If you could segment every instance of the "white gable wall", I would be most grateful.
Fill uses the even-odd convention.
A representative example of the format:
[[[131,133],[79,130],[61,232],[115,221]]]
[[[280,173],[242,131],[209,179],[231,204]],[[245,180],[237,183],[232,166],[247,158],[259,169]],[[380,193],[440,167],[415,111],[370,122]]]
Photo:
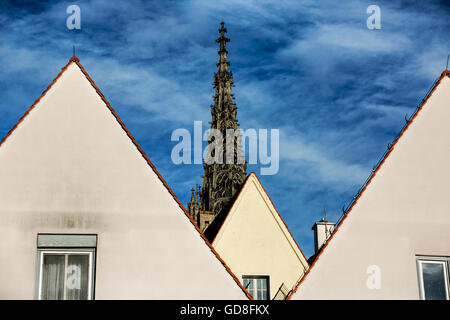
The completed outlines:
[[[96,299],[246,299],[244,293],[204,241],[184,213],[135,146],[77,65],[72,62],[54,85],[0,147],[0,257],[0,299],[33,299],[35,290],[36,238],[38,233],[98,233],[95,293]]]
[[[450,256],[450,165],[450,78],[444,77],[422,109],[400,139],[344,221],[291,299],[419,299],[418,277],[416,267],[416,255]],[[368,277],[367,268],[372,265],[378,266],[381,273],[381,289],[369,289],[366,284]]]
[[[237,199],[213,242],[213,246],[242,282],[242,275],[270,275],[270,297],[274,297],[283,282],[290,291],[301,277],[308,265],[306,260],[290,234],[255,175],[251,173]]]

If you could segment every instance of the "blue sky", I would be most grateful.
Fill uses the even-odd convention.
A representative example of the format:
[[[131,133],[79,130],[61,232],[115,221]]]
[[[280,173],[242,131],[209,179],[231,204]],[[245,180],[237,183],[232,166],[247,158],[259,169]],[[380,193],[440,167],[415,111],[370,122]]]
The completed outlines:
[[[271,128],[280,130],[280,170],[275,176],[258,176],[307,257],[313,254],[312,224],[323,216],[323,207],[327,207],[329,221],[338,219],[343,205],[349,203],[391,141],[403,126],[405,115],[411,115],[434,81],[444,69],[449,52],[450,6],[447,1],[338,1],[110,1],[104,0],[70,1],[0,1],[0,135],[4,136],[65,65],[72,54],[72,45],[76,45],[77,56],[118,114],[182,202],[188,202],[191,187],[201,182],[202,165],[174,165],[171,160],[171,151],[175,144],[170,139],[173,130],[183,127],[193,132],[193,120],[202,120],[205,126],[210,119],[209,109],[214,91],[211,85],[218,57],[216,40],[220,21],[225,20],[231,42],[227,45],[236,87],[234,91],[241,128]],[[66,25],[66,7],[75,3],[81,7],[81,30],[67,30]],[[381,30],[369,30],[366,26],[366,7],[374,4],[381,8]],[[259,166],[249,166],[250,170],[259,174]]]

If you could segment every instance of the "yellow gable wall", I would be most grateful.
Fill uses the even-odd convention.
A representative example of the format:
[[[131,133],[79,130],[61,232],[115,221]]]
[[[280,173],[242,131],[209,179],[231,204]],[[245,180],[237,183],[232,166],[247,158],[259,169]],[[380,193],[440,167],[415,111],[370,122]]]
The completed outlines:
[[[450,124],[450,79],[446,76],[442,80],[393,149],[355,205],[306,276],[291,299],[419,299],[418,275],[416,265],[416,255],[450,256]],[[378,289],[366,284],[373,271],[367,270],[371,266],[378,266],[380,273],[381,287]]]
[[[270,275],[270,293],[272,299],[283,282],[290,291],[302,276],[307,266],[307,262],[279,216],[255,175],[251,173],[216,237],[213,242],[213,246],[242,282],[242,275]]]
[[[33,299],[35,292],[37,241],[37,233],[65,233],[98,234],[96,265],[95,295],[97,299],[246,299],[245,294],[215,256],[169,192],[130,139],[77,65],[72,62],[60,77],[0,147],[0,262],[0,299]]]

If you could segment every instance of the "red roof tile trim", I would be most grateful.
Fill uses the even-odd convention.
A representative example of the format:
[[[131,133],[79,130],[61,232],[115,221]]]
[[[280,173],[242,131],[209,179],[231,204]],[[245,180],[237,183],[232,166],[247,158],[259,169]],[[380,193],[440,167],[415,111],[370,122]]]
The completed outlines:
[[[331,236],[321,249],[318,255],[314,260],[307,272],[288,296],[285,300],[289,300],[292,296],[298,289],[301,284],[307,277],[311,270],[319,259],[334,236],[340,228],[343,223],[350,213],[352,209],[355,205],[366,189],[381,167],[393,150],[395,146],[404,133],[406,131],[422,109],[422,108],[434,92],[440,83],[442,79],[446,76],[450,76],[450,70],[444,70],[439,78],[427,96],[418,108],[417,112],[415,112],[413,116],[403,130],[392,144],[388,152],[387,152],[374,172],[351,206],[345,214],[341,221],[334,231]]]
[[[247,177],[245,181],[233,203],[230,209],[225,217],[223,222],[215,236],[211,243],[213,243],[216,237],[219,233],[221,231],[222,227],[225,223],[226,219],[228,218],[229,214],[235,205],[249,179],[250,175],[254,175],[264,191],[281,220],[284,224],[289,234],[293,240],[306,262],[307,262],[307,260],[301,249],[293,236],[290,231],[287,225],[279,213],[272,200],[257,176],[254,172],[251,172]]]
[[[125,126],[109,103],[91,78],[80,63],[78,57],[72,56],[69,61],[62,69],[58,75],[41,95],[25,113],[7,134],[0,142],[0,147],[18,126],[23,120],[45,95],[66,70],[71,63],[75,63],[80,69],[99,95],[113,115],[141,154],[174,199],[203,239],[206,244],[238,285],[249,299],[253,301],[253,298],[242,285],[239,280],[212,246],[198,227],[192,218],[188,213],[179,200],[157,170],[156,168],[137,142]]]

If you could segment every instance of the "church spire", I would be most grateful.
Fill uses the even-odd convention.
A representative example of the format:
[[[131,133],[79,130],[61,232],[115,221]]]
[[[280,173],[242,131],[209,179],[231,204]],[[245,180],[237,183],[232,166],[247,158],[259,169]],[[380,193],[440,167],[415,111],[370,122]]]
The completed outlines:
[[[224,22],[221,22],[221,28],[219,29],[220,37],[216,39],[216,42],[220,44],[220,50],[218,51],[219,55],[219,62],[217,63],[219,74],[223,73],[228,72],[228,69],[229,63],[227,60],[227,56],[228,52],[226,49],[226,43],[230,41],[231,40],[224,35],[226,34],[227,30],[224,26]]]
[[[246,175],[246,164],[242,150],[241,143],[241,135],[239,131],[239,124],[237,120],[237,109],[232,91],[234,85],[232,72],[228,70],[230,64],[227,60],[227,56],[226,43],[231,40],[224,35],[227,31],[222,21],[219,31],[220,36],[216,40],[219,45],[219,60],[217,64],[217,71],[214,75],[214,80],[213,84],[215,89],[214,101],[214,105],[211,105],[211,113],[212,119],[210,123],[212,129],[218,130],[221,134],[223,139],[222,144],[218,149],[214,149],[214,152],[222,152],[218,160],[212,163],[209,161],[204,162],[204,171],[202,188],[199,190],[200,194],[198,206],[199,214],[189,211],[192,216],[199,216],[198,221],[203,221],[202,212],[214,218],[218,214],[229,207],[230,201],[241,187]],[[211,137],[208,142],[208,148],[215,142],[215,137]],[[188,207],[192,208],[196,207],[192,199]],[[200,229],[204,229],[199,224]]]

